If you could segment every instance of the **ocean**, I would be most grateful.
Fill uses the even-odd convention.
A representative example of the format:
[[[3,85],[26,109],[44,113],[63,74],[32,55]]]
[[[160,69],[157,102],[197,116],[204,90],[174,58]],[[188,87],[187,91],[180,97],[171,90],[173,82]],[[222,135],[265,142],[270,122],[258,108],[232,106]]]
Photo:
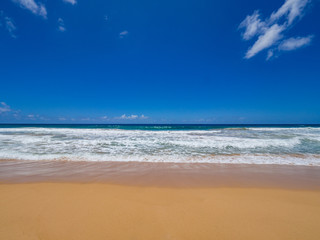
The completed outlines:
[[[70,125],[60,124],[0,124],[0,159],[10,159],[40,161],[78,161],[121,162],[163,162],[186,163],[212,163],[235,164],[268,164],[291,165],[320,166],[320,125],[201,125],[165,124],[147,125],[105,124],[101,125],[93,124],[74,124]]]

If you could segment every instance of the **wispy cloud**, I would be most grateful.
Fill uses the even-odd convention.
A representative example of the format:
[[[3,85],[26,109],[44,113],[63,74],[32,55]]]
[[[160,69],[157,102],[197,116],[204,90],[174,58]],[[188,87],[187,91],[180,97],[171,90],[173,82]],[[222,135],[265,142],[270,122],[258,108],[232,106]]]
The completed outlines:
[[[0,120],[1,122],[6,121],[4,122],[17,121],[26,121],[28,122],[33,121],[31,122],[38,121],[42,122],[45,121],[49,121],[50,119],[44,116],[38,115],[40,114],[29,113],[23,114],[20,110],[11,108],[8,104],[4,102],[0,102]]]
[[[0,11],[0,27],[2,26],[7,30],[11,37],[16,38],[15,31],[16,31],[16,27],[14,23],[13,19],[6,16],[5,15],[3,11]]]
[[[294,38],[294,37],[288,39],[282,42],[279,46],[279,50],[285,51],[289,51],[294,50],[303,46],[309,45],[313,37],[311,34],[310,36],[304,37],[298,37]]]
[[[271,58],[276,53],[282,51],[290,51],[311,43],[312,35],[305,37],[286,38],[285,35],[286,31],[291,27],[294,22],[300,20],[303,15],[304,15],[306,7],[310,4],[311,0],[286,0],[284,4],[277,10],[271,13],[269,17],[264,20],[261,20],[261,16],[258,10],[254,11],[253,15],[249,15],[240,23],[239,28],[244,30],[242,36],[244,40],[249,40],[257,36],[257,39],[254,43],[248,50],[245,55],[245,59],[249,59],[265,49],[270,49],[267,55],[267,59]]]
[[[299,17],[302,17],[304,13],[304,10],[307,4],[311,2],[311,0],[286,0],[284,4],[275,12],[272,13],[270,17],[270,21],[273,22],[278,21],[280,18],[285,17],[286,17],[289,25],[292,24],[295,19]]]
[[[137,119],[138,117],[138,115],[128,115],[128,116],[125,114],[123,114],[123,115],[118,118],[121,119]]]
[[[63,2],[72,4],[73,5],[74,5],[78,2],[75,0],[63,0]]]
[[[119,36],[121,38],[123,38],[129,34],[130,33],[126,30],[125,30],[121,32],[120,31]]]
[[[133,115],[135,114],[129,115],[123,114],[122,116],[118,117],[115,118],[117,119],[128,120],[143,119],[147,119],[150,118],[144,115],[143,114],[139,116],[140,115]]]
[[[58,18],[58,30],[61,32],[65,32],[66,30],[65,26],[64,21],[62,18]]]
[[[255,10],[253,14],[248,16],[243,20],[239,26],[239,28],[245,28],[245,30],[243,34],[243,39],[245,40],[249,40],[253,37],[264,32],[266,28],[266,23],[260,20],[260,16],[259,11]]]
[[[47,12],[46,8],[44,4],[39,2],[35,2],[34,0],[11,0],[14,2],[20,6],[20,7],[28,10],[32,12],[33,14],[41,16],[46,19],[47,17]]]
[[[12,110],[9,105],[8,105],[4,102],[0,102],[0,114],[7,112],[11,112]]]
[[[279,26],[278,24],[274,24],[274,25],[267,29],[265,33],[259,36],[258,40],[254,43],[252,47],[248,50],[245,56],[245,58],[249,59],[264,49],[268,48],[275,44],[277,41],[283,37],[281,34],[283,30],[283,26]]]

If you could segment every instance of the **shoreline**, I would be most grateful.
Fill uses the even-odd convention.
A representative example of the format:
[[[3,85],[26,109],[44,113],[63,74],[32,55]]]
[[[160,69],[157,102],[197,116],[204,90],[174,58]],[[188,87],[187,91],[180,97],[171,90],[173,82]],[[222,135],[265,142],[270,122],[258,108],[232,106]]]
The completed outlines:
[[[272,188],[295,189],[320,190],[320,166],[314,166],[269,165],[251,164],[226,164],[204,163],[168,163],[126,162],[108,162],[42,161],[4,160],[0,160],[0,184],[39,183],[43,182],[52,183],[99,183],[134,186],[157,187],[197,188],[206,187],[229,187]]]

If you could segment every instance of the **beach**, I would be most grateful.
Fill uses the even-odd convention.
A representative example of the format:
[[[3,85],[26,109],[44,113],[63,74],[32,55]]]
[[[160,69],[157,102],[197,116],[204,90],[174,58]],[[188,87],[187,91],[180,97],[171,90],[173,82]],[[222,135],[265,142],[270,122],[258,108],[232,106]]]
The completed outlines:
[[[320,240],[320,0],[225,1],[221,0],[188,1],[18,0],[0,0],[0,240]]]
[[[320,235],[320,168],[314,167],[292,166],[229,165],[205,164],[162,164],[124,163],[48,162],[44,163],[12,160],[1,160],[0,164],[1,168],[0,201],[0,239],[318,239]]]
[[[129,186],[101,183],[84,184],[80,183],[34,183],[20,184],[0,184],[1,197],[0,202],[0,239],[11,239],[319,239],[320,233],[320,190],[292,190],[272,188],[207,188],[180,188]]]
[[[320,126],[253,126],[240,127],[229,126],[175,125],[117,126],[113,125],[59,126],[19,126],[12,125],[0,127],[0,239],[114,239],[125,240],[174,239],[179,240],[192,239],[320,239]]]

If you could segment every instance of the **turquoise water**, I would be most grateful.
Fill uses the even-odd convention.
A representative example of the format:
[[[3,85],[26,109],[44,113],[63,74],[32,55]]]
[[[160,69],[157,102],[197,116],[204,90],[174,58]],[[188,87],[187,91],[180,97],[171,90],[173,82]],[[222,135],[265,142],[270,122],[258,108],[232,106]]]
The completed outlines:
[[[64,125],[9,125],[1,124],[0,129],[0,159],[44,160],[97,161],[127,161],[150,162],[185,162],[230,163],[269,164],[311,165],[320,166],[320,125],[110,125]]]
[[[293,128],[320,127],[320,124],[0,124],[0,128],[23,128],[27,127],[42,128],[62,128],[85,129],[111,129],[134,130],[208,130],[213,129],[236,128]]]

